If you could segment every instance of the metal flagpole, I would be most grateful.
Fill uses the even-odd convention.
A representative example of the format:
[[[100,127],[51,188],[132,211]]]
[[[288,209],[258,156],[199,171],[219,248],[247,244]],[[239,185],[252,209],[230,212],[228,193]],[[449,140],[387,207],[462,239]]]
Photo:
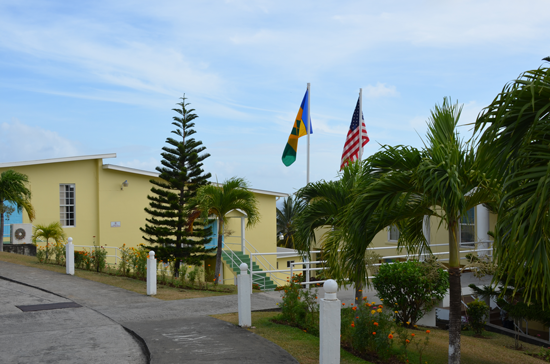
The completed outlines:
[[[359,134],[359,156],[358,160],[361,161],[362,159],[363,150],[362,141],[362,125],[363,121],[362,106],[362,88],[360,88],[359,95],[359,129],[360,127]]]
[[[310,83],[308,83],[307,86],[307,92],[308,96],[307,105],[308,114],[307,127],[307,184],[309,184],[310,178],[310,140],[311,122],[311,118],[310,113],[311,115],[310,104],[311,95],[310,90]]]

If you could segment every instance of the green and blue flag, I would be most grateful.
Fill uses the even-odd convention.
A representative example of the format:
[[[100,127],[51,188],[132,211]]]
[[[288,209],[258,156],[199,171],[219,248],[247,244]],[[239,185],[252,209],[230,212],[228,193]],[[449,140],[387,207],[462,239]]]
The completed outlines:
[[[303,136],[313,133],[312,129],[308,131],[308,119],[310,118],[308,106],[308,92],[307,89],[297,115],[294,125],[285,148],[283,152],[282,159],[283,163],[288,167],[295,162],[298,146],[298,139]]]

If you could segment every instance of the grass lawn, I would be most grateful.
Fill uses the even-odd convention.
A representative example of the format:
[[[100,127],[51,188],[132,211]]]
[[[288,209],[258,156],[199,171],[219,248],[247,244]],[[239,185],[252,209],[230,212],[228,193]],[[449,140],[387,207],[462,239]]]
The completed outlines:
[[[104,273],[100,273],[78,269],[75,269],[75,276],[97,282],[121,288],[141,294],[146,294],[146,282],[126,277],[112,275]],[[218,285],[219,289],[224,291],[220,292],[175,288],[162,285],[158,285],[156,298],[164,300],[174,300],[195,298],[234,294],[238,293],[235,285]],[[0,261],[8,262],[40,269],[52,271],[65,274],[66,270],[64,266],[49,264],[43,264],[39,263],[36,257],[27,256],[5,252],[0,252]]]
[[[472,331],[464,331],[461,340],[461,363],[466,364],[541,364],[541,360],[525,355],[525,352],[538,352],[539,347],[523,343],[523,351],[514,350],[514,339],[500,334],[485,332],[483,338],[473,337]],[[275,343],[288,352],[301,363],[318,363],[319,351],[319,340],[315,336],[305,333],[300,329],[272,323],[268,320],[280,313],[274,312],[252,312],[252,321],[255,328],[249,330]],[[416,339],[424,340],[424,336],[429,335],[430,341],[423,354],[422,363],[448,363],[448,331],[430,328],[431,334],[426,334],[424,330],[412,330],[416,335]],[[341,350],[341,363],[369,363]],[[214,315],[213,317],[238,325],[238,314],[233,314]],[[411,352],[410,363],[418,363],[419,358],[414,346],[414,344],[408,347]]]
[[[319,362],[319,342],[318,338],[312,335],[308,334],[297,328],[276,324],[269,321],[270,318],[279,314],[278,312],[252,312],[252,321],[254,328],[247,329],[265,338],[280,346],[301,363],[308,364]],[[341,363],[349,364],[360,363],[369,363],[341,349]],[[238,313],[230,313],[232,314],[213,315],[212,317],[238,325]]]

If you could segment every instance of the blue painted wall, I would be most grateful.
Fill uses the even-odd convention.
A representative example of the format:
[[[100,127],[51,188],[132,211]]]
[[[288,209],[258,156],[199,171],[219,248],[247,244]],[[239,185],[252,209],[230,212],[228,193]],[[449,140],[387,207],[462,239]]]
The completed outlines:
[[[21,223],[23,222],[23,218],[22,211],[17,211],[17,208],[11,215],[8,219],[6,215],[4,215],[4,224],[5,222],[4,229],[4,237],[9,237],[10,235],[10,224]],[[10,206],[15,208],[15,205],[5,201],[5,205]]]
[[[219,221],[215,220],[210,224],[207,226],[212,227],[212,231],[213,233],[211,237],[213,237],[212,238],[211,242],[205,245],[205,249],[210,249],[215,248],[217,247],[218,239],[218,222]],[[222,240],[223,242],[223,237]]]

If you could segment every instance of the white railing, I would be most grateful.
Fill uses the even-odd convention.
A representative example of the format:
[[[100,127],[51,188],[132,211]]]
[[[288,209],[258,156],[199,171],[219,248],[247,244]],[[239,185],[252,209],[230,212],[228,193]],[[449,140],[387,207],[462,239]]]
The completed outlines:
[[[112,249],[114,250],[114,254],[107,254],[106,257],[109,257],[114,258],[115,262],[114,264],[117,265],[118,261],[122,257],[122,253],[118,254],[121,250],[117,247],[109,246],[102,246],[99,248],[102,248],[106,250],[108,249]],[[98,248],[98,246],[80,245],[74,245],[75,249],[76,247],[83,248],[90,248],[90,252],[91,251],[96,248]],[[109,264],[113,264],[111,263],[106,263]]]
[[[320,261],[307,261],[290,263],[290,269],[278,269],[264,270],[261,272],[270,274],[281,273],[285,273],[289,272],[291,277],[297,272],[304,272],[305,281],[300,283],[306,285],[325,283],[327,280],[311,281],[309,273],[315,271],[324,270],[329,267],[311,268],[311,264],[325,264],[328,262],[319,260]],[[480,248],[465,250],[460,250],[459,254],[487,252],[486,256],[492,259],[492,247],[488,248]],[[399,255],[391,255],[379,257],[381,260],[390,259],[406,258],[408,260],[411,258],[419,256],[418,254],[403,254]],[[287,253],[252,253],[251,256],[262,256],[277,255],[277,257],[292,256],[297,254],[293,252],[289,252]],[[437,256],[450,254],[449,250],[444,252],[428,253],[420,254],[421,257],[425,258],[431,255]],[[395,246],[389,247],[376,247],[368,248],[366,249],[372,251],[389,250],[396,250]],[[393,264],[399,262],[389,262],[385,263],[378,263],[372,265],[374,266],[379,266],[383,264]],[[448,244],[432,244],[430,247],[448,246]],[[479,243],[488,244],[486,243],[492,244],[492,241],[484,241]],[[317,253],[321,253],[321,251],[310,251],[309,254]],[[260,273],[259,271],[255,272],[251,269],[249,274]],[[449,258],[437,259],[441,261],[447,261]],[[374,276],[370,276],[366,277],[371,280]],[[294,267],[301,265],[302,269]],[[467,259],[464,255],[461,260]],[[277,281],[281,281],[281,279],[277,279]],[[284,281],[283,285],[287,283]]]

